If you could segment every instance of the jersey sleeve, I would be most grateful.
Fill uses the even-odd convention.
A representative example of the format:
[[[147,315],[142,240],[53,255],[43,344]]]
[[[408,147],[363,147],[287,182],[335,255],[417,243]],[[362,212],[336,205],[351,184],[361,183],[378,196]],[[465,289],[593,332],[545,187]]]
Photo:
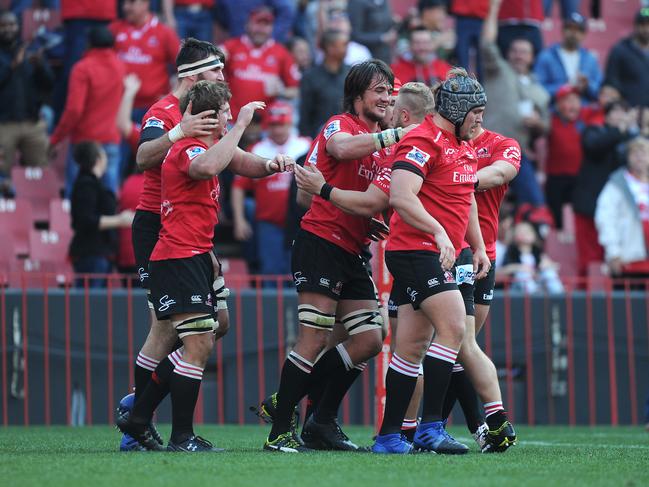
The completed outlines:
[[[197,145],[192,145],[181,150],[178,157],[178,168],[183,174],[188,174],[191,161],[201,154],[206,152],[206,149],[204,147]]]
[[[160,137],[172,129],[173,127],[171,119],[165,111],[161,109],[157,109],[154,107],[147,112],[143,117],[139,143],[141,144],[148,141],[156,139]]]
[[[371,184],[377,187],[384,193],[389,196],[390,192],[390,185],[391,179],[392,167],[388,166],[380,168]]]
[[[353,135],[354,132],[353,127],[349,120],[344,117],[340,116],[331,117],[324,127],[322,133],[325,141],[328,141],[334,134],[339,133],[347,133]]]
[[[402,169],[407,170],[416,174],[425,179],[436,158],[436,147],[423,137],[417,136],[413,137],[408,137],[399,144],[394,155],[394,163],[391,169]]]
[[[519,143],[515,140],[510,138],[503,138],[494,148],[492,155],[492,162],[502,160],[508,162],[514,166],[518,172],[520,168],[521,162],[521,151]]]

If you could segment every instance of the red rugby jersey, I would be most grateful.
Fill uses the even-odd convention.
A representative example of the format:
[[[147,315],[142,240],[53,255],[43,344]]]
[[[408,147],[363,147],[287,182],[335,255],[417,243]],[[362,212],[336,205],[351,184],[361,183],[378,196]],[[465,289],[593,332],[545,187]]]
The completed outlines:
[[[156,128],[163,130],[165,133],[169,131],[182,120],[182,116],[179,106],[179,100],[173,94],[169,94],[157,102],[147,111],[143,118],[141,131],[145,133],[147,129]],[[160,213],[161,191],[161,166],[158,165],[144,171],[144,188],[141,194],[137,209],[156,213]]]
[[[326,144],[330,137],[339,132],[354,135],[370,133],[368,126],[356,116],[348,113],[344,113],[330,118],[313,143],[307,157],[305,165],[315,165],[322,173],[326,181],[337,188],[345,190],[365,191],[373,180],[379,167],[377,155],[371,155],[355,160],[338,160],[326,152]],[[301,228],[335,244],[350,253],[359,254],[366,239],[370,219],[347,214],[319,196],[315,195],[310,208],[302,219]]]
[[[401,57],[395,62],[391,66],[395,77],[399,79],[403,84],[410,82],[422,82],[428,85],[433,85],[439,81],[445,79],[447,72],[453,67],[442,59],[435,59],[427,65],[418,64],[411,60]]]
[[[476,151],[479,170],[492,164],[497,161],[505,161],[512,164],[518,172],[521,162],[521,151],[518,142],[513,139],[485,129],[484,132],[470,142]],[[508,187],[508,183],[485,191],[476,192],[475,196],[478,208],[480,226],[489,259],[496,260],[496,244],[498,233],[498,220],[500,206]]]
[[[418,196],[427,212],[442,225],[456,250],[462,246],[466,232],[477,168],[477,160],[473,148],[466,141],[459,141],[452,133],[442,130],[434,122],[430,114],[418,127],[409,132],[397,147],[394,159],[393,171],[401,168],[409,170],[421,176],[424,180]],[[424,250],[439,252],[433,235],[421,231],[407,224],[396,211],[391,220],[391,229],[386,250]]]
[[[259,47],[255,47],[246,35],[228,40],[222,45],[228,58],[224,69],[224,75],[229,84],[232,95],[230,103],[233,118],[236,120],[240,108],[251,101],[264,101],[268,106],[276,98],[266,96],[264,86],[274,78],[279,78],[286,87],[295,87],[299,85],[300,75],[299,70],[292,56],[285,47],[271,39]]]
[[[218,222],[218,216],[220,188],[218,178],[196,180],[191,178],[188,173],[191,160],[205,152],[209,148],[201,141],[194,138],[187,138],[179,141],[173,145],[162,164],[162,185],[160,209],[161,213],[161,229],[158,241],[151,256],[151,261],[192,257],[212,250],[213,246],[214,227]]]
[[[150,106],[163,96],[170,91],[169,76],[169,66],[175,66],[175,59],[179,49],[179,40],[175,32],[165,24],[161,23],[156,16],[151,15],[143,26],[136,27],[123,20],[114,21],[110,26],[115,38],[115,49],[121,60],[125,63],[128,73],[134,73],[141,79],[142,83],[134,101],[134,106],[140,108]]]

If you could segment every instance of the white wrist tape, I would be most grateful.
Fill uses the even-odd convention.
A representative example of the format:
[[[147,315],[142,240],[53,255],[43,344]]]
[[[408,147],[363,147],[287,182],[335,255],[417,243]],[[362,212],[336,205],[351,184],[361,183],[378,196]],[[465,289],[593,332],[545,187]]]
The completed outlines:
[[[266,172],[270,174],[273,174],[275,171],[271,168],[271,164],[274,162],[270,159],[268,159],[265,163]]]
[[[185,135],[180,124],[181,123],[179,123],[168,132],[168,137],[171,142],[174,143],[184,138],[186,136]]]

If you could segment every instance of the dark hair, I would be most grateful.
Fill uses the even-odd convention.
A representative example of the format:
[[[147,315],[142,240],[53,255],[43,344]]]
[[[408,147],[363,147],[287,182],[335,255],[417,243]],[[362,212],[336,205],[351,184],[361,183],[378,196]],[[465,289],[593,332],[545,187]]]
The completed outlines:
[[[356,115],[354,108],[354,102],[357,97],[361,97],[370,86],[374,77],[387,81],[391,87],[394,85],[394,74],[388,65],[382,61],[377,59],[373,59],[355,65],[351,68],[345,79],[344,88],[343,111]]]
[[[225,56],[222,50],[213,44],[209,42],[199,40],[190,37],[183,40],[179,51],[176,58],[176,66],[178,67],[182,65],[196,62],[206,58],[212,55],[216,55],[222,63],[225,63]]]
[[[105,26],[96,26],[88,29],[88,43],[91,48],[109,48],[114,46],[114,37],[111,31]]]
[[[323,32],[320,41],[320,48],[324,51],[328,47],[334,43],[334,42],[342,37],[346,38],[348,37],[346,33],[340,30],[336,29],[328,29]]]
[[[91,173],[103,150],[100,143],[93,141],[83,141],[75,145],[73,153],[73,159],[78,165],[81,173]]]
[[[223,82],[214,82],[203,80],[198,82],[180,99],[180,107],[181,113],[184,113],[190,102],[192,103],[192,114],[196,114],[208,110],[214,110],[218,113],[222,106],[230,100],[231,94],[227,84]]]
[[[420,13],[424,10],[430,8],[443,7],[447,7],[448,0],[418,0],[417,8]]]
[[[605,116],[606,115],[607,115],[613,110],[619,108],[625,111],[629,109],[629,105],[625,100],[621,99],[619,100],[614,100],[609,102],[605,104],[603,108]]]

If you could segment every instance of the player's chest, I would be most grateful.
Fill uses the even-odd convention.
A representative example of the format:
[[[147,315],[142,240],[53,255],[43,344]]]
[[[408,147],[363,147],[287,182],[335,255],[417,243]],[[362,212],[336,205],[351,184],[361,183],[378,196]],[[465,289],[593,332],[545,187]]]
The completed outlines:
[[[164,47],[162,39],[159,35],[154,32],[149,31],[145,32],[135,31],[124,31],[117,34],[115,42],[115,48],[120,58],[123,61],[130,64],[147,64],[164,58]]]
[[[241,49],[234,52],[229,60],[230,66],[236,73],[252,73],[258,71],[269,73],[279,72],[281,61],[277,53],[270,49]]]

